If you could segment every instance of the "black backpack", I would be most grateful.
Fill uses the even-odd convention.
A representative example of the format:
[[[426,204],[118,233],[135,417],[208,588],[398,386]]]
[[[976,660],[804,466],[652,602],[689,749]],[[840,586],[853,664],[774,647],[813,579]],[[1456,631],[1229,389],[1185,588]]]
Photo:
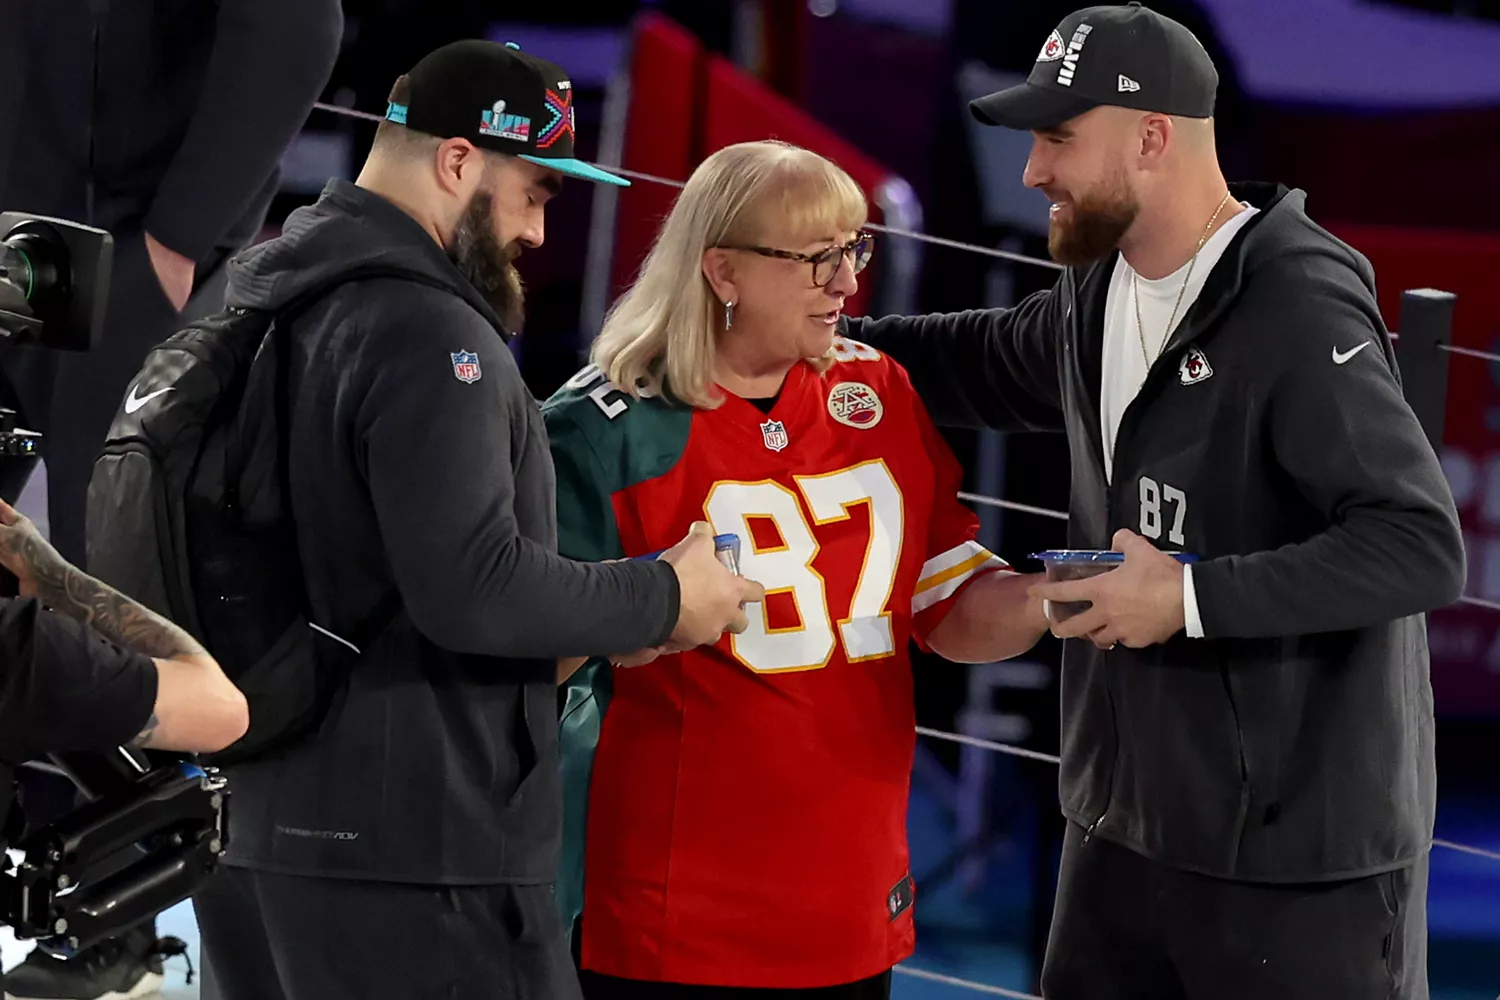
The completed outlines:
[[[223,765],[261,757],[286,747],[315,730],[364,647],[400,612],[400,597],[393,589],[362,625],[339,637],[311,619],[290,505],[287,470],[289,333],[294,317],[338,284],[369,277],[397,277],[445,288],[434,278],[403,270],[367,268],[342,273],[273,312],[230,308],[192,323],[150,351],[125,397],[92,471],[86,503],[87,571],[187,630],[210,652],[247,698],[251,723],[245,736],[224,751],[204,757],[207,763]]]

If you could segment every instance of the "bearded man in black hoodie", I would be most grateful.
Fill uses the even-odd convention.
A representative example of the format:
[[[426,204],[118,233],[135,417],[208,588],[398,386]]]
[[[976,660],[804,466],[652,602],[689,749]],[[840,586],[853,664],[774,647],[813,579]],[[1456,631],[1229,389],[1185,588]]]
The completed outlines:
[[[545,239],[545,206],[570,180],[627,183],[575,158],[571,81],[560,67],[499,43],[470,39],[436,49],[399,81],[357,183],[333,180],[315,205],[291,213],[282,234],[231,261],[228,306],[269,311],[312,297],[289,321],[287,480],[308,598],[316,619],[336,635],[362,635],[373,616],[380,625],[315,735],[274,755],[225,768],[236,798],[224,867],[194,899],[203,939],[205,1000],[278,1000],[446,996],[568,1000],[579,992],[554,896],[561,818],[556,684],[562,659],[694,647],[746,626],[742,602],[761,600],[762,590],[719,564],[707,523],[658,559],[589,565],[556,554],[556,482],[542,416],[508,347],[521,318],[522,291],[514,260]]]
[[[1368,261],[1307,217],[1304,193],[1269,184],[1227,185],[1217,161],[1212,118],[1218,76],[1202,44],[1182,25],[1135,3],[1077,10],[1045,39],[1027,83],[972,102],[978,119],[1035,136],[1023,181],[1051,200],[1050,254],[1066,267],[1055,284],[1008,309],[847,321],[848,334],[900,361],[939,424],[1067,432],[1072,470],[1069,545],[1123,551],[1123,565],[1090,579],[1036,585],[1035,597],[1087,607],[1052,628],[1063,639],[1060,798],[1067,825],[1041,992],[1051,1000],[1426,999],[1426,891],[1435,802],[1433,711],[1424,614],[1459,597],[1466,568],[1456,509],[1436,455],[1404,397]],[[1164,549],[1198,556],[1187,565]]]

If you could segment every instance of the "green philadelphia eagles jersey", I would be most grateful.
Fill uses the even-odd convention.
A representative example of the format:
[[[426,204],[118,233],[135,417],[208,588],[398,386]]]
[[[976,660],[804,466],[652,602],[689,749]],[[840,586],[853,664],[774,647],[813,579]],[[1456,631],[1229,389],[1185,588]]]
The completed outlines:
[[[612,498],[631,487],[662,475],[678,461],[687,443],[694,411],[647,400],[631,400],[605,380],[597,367],[590,365],[559,389],[542,408],[557,475],[558,552],[578,560],[596,561],[626,557],[617,526]],[[595,658],[579,669],[565,685],[561,722],[560,746],[565,820],[557,889],[558,901],[569,933],[582,905],[585,822],[594,751],[612,690],[612,670],[607,660]]]

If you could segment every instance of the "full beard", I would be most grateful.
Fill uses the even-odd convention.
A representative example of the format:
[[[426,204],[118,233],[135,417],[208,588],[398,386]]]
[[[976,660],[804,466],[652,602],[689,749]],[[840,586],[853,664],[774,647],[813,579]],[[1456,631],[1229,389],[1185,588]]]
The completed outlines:
[[[455,228],[453,239],[447,253],[454,266],[471,282],[498,315],[507,332],[519,333],[524,319],[524,290],[521,276],[512,263],[522,251],[518,243],[502,245],[493,230],[493,199],[489,192],[479,190],[471,198]]]
[[[1079,266],[1101,259],[1116,250],[1139,213],[1139,204],[1121,181],[1112,191],[1101,194],[1090,194],[1071,202],[1066,222],[1054,215],[1049,226],[1048,249],[1053,260],[1066,266]]]

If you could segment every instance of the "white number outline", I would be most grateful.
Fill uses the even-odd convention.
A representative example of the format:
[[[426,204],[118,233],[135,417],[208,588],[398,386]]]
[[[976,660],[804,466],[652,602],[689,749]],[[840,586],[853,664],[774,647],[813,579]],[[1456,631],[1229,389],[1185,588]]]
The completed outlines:
[[[607,379],[602,369],[597,364],[588,364],[565,383],[562,388],[581,391],[597,380],[602,380],[600,384],[586,394],[592,400],[606,418],[612,421],[629,408],[632,397]],[[642,398],[652,398],[656,393],[644,387],[640,387],[637,394]],[[619,393],[619,398],[612,400],[606,400],[610,393]]]
[[[837,622],[839,637],[849,663],[883,659],[895,655],[895,641],[890,604],[905,542],[905,499],[893,475],[883,459],[872,459],[836,472],[793,477],[806,503],[808,512],[814,516],[813,524],[819,526],[851,518],[851,508],[863,504],[867,507],[870,527],[859,575],[850,603],[848,615]],[[839,477],[848,477],[858,486],[860,470],[879,466],[885,473],[884,485],[888,484],[894,495],[894,509],[897,515],[895,538],[889,560],[891,568],[883,593],[875,606],[877,614],[861,618],[882,621],[891,648],[885,651],[862,655],[854,655],[851,648],[858,640],[852,640],[850,628],[856,619],[856,609],[868,601],[866,582],[877,537],[877,499],[868,491],[851,501],[840,501],[841,513],[818,520],[812,500],[802,483],[813,480],[826,481]]]
[[[1138,483],[1139,503],[1139,513],[1138,522],[1140,535],[1154,539],[1159,538],[1161,533],[1160,491],[1157,483],[1151,477],[1141,476]]]
[[[858,361],[873,362],[880,360],[881,356],[879,351],[864,343],[845,337],[838,336],[833,339],[832,349],[836,362],[847,363]]]
[[[1138,525],[1140,534],[1154,540],[1160,538],[1167,522],[1163,506],[1170,503],[1173,507],[1171,526],[1166,528],[1169,543],[1180,546],[1185,544],[1184,529],[1188,497],[1184,491],[1168,483],[1159,483],[1149,476],[1141,476],[1138,483],[1139,503]],[[1148,510],[1150,515],[1148,524]]]
[[[704,515],[717,533],[738,532],[756,556],[792,550],[791,533],[775,515],[762,508],[734,510],[735,525],[715,520],[709,511],[717,491],[724,487],[753,488],[772,486],[792,499],[812,550],[803,566],[817,583],[821,614],[831,641],[820,662],[768,668],[753,664],[739,647],[762,637],[807,631],[810,619],[796,596],[797,587],[767,587],[766,596],[790,592],[799,622],[797,626],[771,629],[764,604],[759,605],[759,620],[743,635],[730,635],[730,654],[747,669],[759,674],[779,674],[826,669],[837,650],[842,648],[849,663],[888,658],[897,654],[890,604],[899,572],[905,536],[905,499],[888,465],[878,458],[828,473],[793,477],[797,491],[773,479],[750,481],[719,480],[710,486],[703,503]],[[867,601],[868,588],[875,586],[870,574],[878,524],[876,506],[881,500],[862,488],[859,471],[878,466],[892,490],[889,498],[895,502],[897,532],[892,541],[888,573],[875,618],[885,623],[890,649],[865,655],[851,655],[851,645],[860,642],[848,628],[856,621],[856,610]],[[870,512],[870,528],[848,614],[835,622],[828,604],[826,578],[813,566],[822,549],[813,527],[850,519],[853,506],[867,504]],[[819,519],[803,483],[816,481],[827,482],[838,477],[849,477],[863,495],[839,502],[839,512]],[[770,518],[783,544],[759,549],[749,523],[752,518]]]
[[[797,585],[766,588],[766,597],[784,593],[790,594],[799,623],[794,626],[774,629],[770,627],[765,601],[758,605],[760,634],[755,633],[756,619],[752,617],[751,626],[743,635],[730,635],[730,653],[745,667],[757,673],[778,674],[822,669],[827,666],[837,648],[838,637],[834,630],[826,599],[826,581],[813,565],[822,548],[810,527],[799,494],[774,478],[754,481],[717,480],[706,493],[703,505],[704,516],[714,528],[715,534],[738,533],[755,556],[792,553],[792,534],[769,509],[770,504],[731,510],[738,523],[729,525],[713,517],[710,508],[720,489],[746,490],[772,487],[790,500],[799,517],[801,528],[810,544],[811,553],[801,565],[815,579],[821,610],[821,618],[827,629],[826,651],[819,662],[767,668],[753,666],[739,651],[739,644],[765,637],[794,634],[809,631],[809,621],[816,620],[806,613],[796,595]],[[782,544],[763,548],[757,545],[749,523],[752,518],[769,519],[775,527]]]
[[[1175,513],[1172,526],[1168,531],[1168,538],[1170,543],[1180,546],[1185,544],[1185,537],[1183,531],[1187,502],[1187,498],[1185,492],[1169,484],[1163,483],[1161,487],[1163,503],[1174,503]]]

